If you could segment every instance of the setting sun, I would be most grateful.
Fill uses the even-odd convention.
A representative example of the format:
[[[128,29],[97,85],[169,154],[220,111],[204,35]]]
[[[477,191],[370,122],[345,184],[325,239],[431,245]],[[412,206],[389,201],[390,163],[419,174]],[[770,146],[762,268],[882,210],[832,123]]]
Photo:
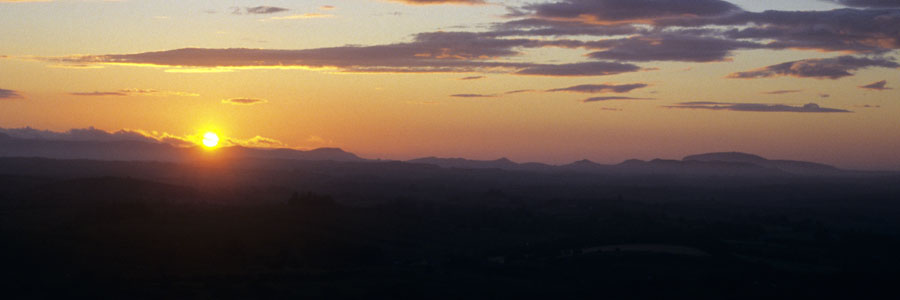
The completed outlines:
[[[202,144],[206,147],[208,148],[212,148],[217,146],[219,142],[219,138],[217,134],[212,132],[208,132],[203,135],[203,137]]]

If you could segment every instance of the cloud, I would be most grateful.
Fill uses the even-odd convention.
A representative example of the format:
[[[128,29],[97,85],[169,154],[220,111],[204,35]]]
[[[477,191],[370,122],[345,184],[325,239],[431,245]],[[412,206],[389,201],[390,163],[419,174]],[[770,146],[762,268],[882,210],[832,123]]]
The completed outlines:
[[[499,95],[493,94],[454,94],[449,96],[452,96],[450,97],[467,98],[483,98],[496,97]]]
[[[35,129],[30,127],[22,128],[0,128],[0,134],[4,134],[14,138],[56,141],[81,141],[114,142],[126,141],[167,144],[179,147],[190,147],[202,145],[203,134],[199,133],[192,135],[175,135],[169,133],[136,129],[123,129],[113,132],[91,127],[79,129],[72,129],[61,132]],[[221,142],[222,146],[239,146],[259,148],[287,148],[286,144],[275,139],[258,136],[248,139],[240,139],[232,137],[222,137]]]
[[[91,127],[80,129],[73,129],[63,132],[56,132],[48,130],[39,130],[28,127],[22,128],[0,128],[0,133],[5,134],[11,137],[25,139],[51,140],[68,141],[129,141],[152,142],[158,142],[158,140],[147,136],[138,132],[127,130],[121,130],[114,132],[109,132]]]
[[[897,29],[900,25],[900,11],[887,9],[838,9],[827,11],[768,11],[757,13],[748,12],[714,20],[706,20],[699,24],[670,24],[674,25],[713,25],[736,26],[723,32],[724,36],[731,39],[748,39],[767,41],[767,47],[774,49],[804,49],[861,53],[881,53],[894,49],[900,48],[900,37],[897,33]]]
[[[639,66],[631,64],[614,62],[585,62],[581,63],[577,63],[554,65],[546,65],[530,66],[514,73],[518,75],[563,76],[599,76],[612,75],[630,72],[635,72],[641,70]]]
[[[70,95],[77,96],[127,96],[128,94],[121,92],[100,92],[96,91],[94,92],[77,92],[69,93]]]
[[[174,71],[199,69],[203,70],[226,71],[245,68],[275,68],[336,69],[345,72],[393,73],[432,73],[436,72],[451,73],[481,72],[490,73],[509,73],[522,75],[571,76],[589,76],[610,75],[641,70],[637,65],[614,62],[588,62],[556,65],[524,62],[498,61],[497,59],[519,55],[518,47],[541,47],[543,42],[526,39],[502,39],[475,32],[431,32],[416,34],[413,42],[371,46],[348,46],[294,50],[253,49],[243,48],[216,49],[188,48],[164,51],[139,53],[36,58],[45,61],[58,64],[92,65],[103,64],[139,66],[157,66],[172,67]]]
[[[636,89],[647,87],[649,84],[641,83],[636,83],[632,84],[624,84],[620,85],[612,84],[592,84],[578,85],[564,88],[550,89],[546,92],[565,92],[588,93],[626,93]]]
[[[393,2],[397,2],[414,5],[427,5],[448,4],[454,4],[475,5],[479,5],[486,4],[485,0],[388,0]]]
[[[764,78],[782,76],[793,76],[797,77],[838,79],[844,77],[853,75],[852,71],[872,67],[898,68],[900,65],[890,59],[878,57],[872,58],[848,56],[840,56],[840,57],[821,59],[808,59],[783,63],[749,71],[730,74],[727,78]]]
[[[540,18],[560,20],[574,20],[598,24],[610,24],[627,22],[636,23],[654,23],[658,20],[673,18],[694,18],[720,16],[737,13],[742,11],[739,7],[726,1],[716,0],[692,0],[688,1],[682,0],[564,0],[554,2],[528,5],[522,8],[526,12]]]
[[[780,104],[746,103],[703,102],[684,102],[673,105],[664,107],[679,109],[691,109],[720,110],[746,112],[784,112],[807,113],[847,113],[852,111],[840,109],[820,107],[818,104],[810,103],[800,106],[795,106]]]
[[[730,50],[763,47],[773,49],[804,49],[861,53],[882,53],[900,48],[900,36],[896,33],[900,25],[900,12],[896,9],[885,9],[890,1],[858,1],[870,3],[869,7],[883,7],[872,9],[840,9],[824,11],[781,11],[747,12],[725,1],[707,0],[693,1],[671,0],[567,0],[514,8],[509,16],[519,18],[494,25],[493,33],[499,36],[572,36],[577,35],[600,36],[632,36],[619,42],[629,42],[620,46],[621,50],[599,55],[622,55],[627,58],[632,49],[642,50],[658,56],[667,56],[661,49],[683,49],[665,59],[689,61],[680,56],[690,53],[676,43],[678,40],[669,41],[669,46],[650,45],[639,43],[643,39],[662,34],[679,35],[686,39],[693,35],[697,42],[708,43],[711,48],[707,49],[698,46],[695,50],[702,51],[694,61],[714,61],[726,58]],[[638,54],[638,58],[648,56]],[[877,2],[884,5],[873,5]]]
[[[655,100],[655,98],[637,98],[633,97],[615,96],[606,96],[602,97],[596,97],[588,98],[581,101],[585,103],[596,102],[610,101],[623,100]]]
[[[116,91],[110,91],[102,92],[98,91],[90,92],[74,92],[68,94],[75,96],[173,96],[196,97],[200,94],[185,92],[169,91],[165,91],[150,89],[137,89],[133,88],[131,89],[124,89]]]
[[[244,140],[233,138],[225,138],[226,144],[237,145],[245,147],[262,148],[283,148],[287,146],[280,141],[273,139],[260,136],[256,136],[249,139]]]
[[[647,29],[637,26],[629,24],[613,25],[600,25],[558,20],[551,20],[536,18],[527,18],[523,19],[517,19],[505,22],[493,24],[491,34],[495,36],[571,36],[575,35],[604,36],[629,35],[643,33],[648,33]]]
[[[0,3],[17,3],[36,2],[50,2],[54,0],[0,0]]]
[[[596,42],[588,43],[590,47],[609,48],[605,50],[591,53],[588,56],[597,59],[602,59],[632,61],[673,61],[706,62],[724,61],[728,60],[733,50],[742,49],[759,49],[763,45],[752,42],[732,40],[713,37],[694,36],[685,34],[665,34],[656,36],[638,36],[621,39],[613,39]]]
[[[774,90],[776,91],[771,91],[763,92],[763,94],[776,95],[787,94],[798,93],[803,91],[801,90]]]
[[[310,13],[307,13],[303,14],[298,14],[286,16],[272,17],[267,20],[296,20],[307,19],[326,18],[330,18],[335,16],[330,14]]]
[[[467,77],[459,78],[459,80],[476,80],[485,78],[485,76],[469,76]]]
[[[321,10],[331,10],[335,9],[335,6],[331,5],[323,5],[318,8]]]
[[[5,99],[24,98],[17,91],[5,89],[0,88],[0,99]]]
[[[224,104],[239,105],[251,105],[267,103],[268,101],[263,99],[249,98],[231,98],[229,99],[223,99],[221,102]]]
[[[246,7],[242,8],[238,7],[232,7],[232,14],[240,15],[243,14],[271,14],[289,11],[290,9],[280,7],[268,6],[257,6],[255,7]]]
[[[824,1],[832,2],[840,4],[847,6],[856,7],[876,7],[889,8],[900,7],[900,1],[896,0],[826,0]]]
[[[893,88],[886,87],[887,82],[886,80],[882,80],[877,82],[862,86],[859,86],[859,88],[874,90],[880,90],[878,91],[885,90],[890,90]]]

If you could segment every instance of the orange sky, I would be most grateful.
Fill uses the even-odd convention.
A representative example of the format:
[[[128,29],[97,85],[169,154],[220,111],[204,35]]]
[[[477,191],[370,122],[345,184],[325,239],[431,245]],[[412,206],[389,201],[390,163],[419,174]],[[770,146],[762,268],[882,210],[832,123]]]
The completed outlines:
[[[704,8],[675,6],[669,9],[615,10],[622,1],[516,1],[479,5],[442,4],[423,5],[371,0],[317,1],[141,1],[62,1],[0,3],[0,128],[28,127],[56,131],[93,126],[108,131],[135,130],[158,136],[196,137],[209,129],[244,145],[309,148],[339,147],[367,158],[402,159],[431,156],[565,163],[584,158],[611,164],[630,158],[675,158],[700,152],[743,151],[774,158],[812,160],[851,168],[900,169],[900,121],[897,37],[854,22],[878,16],[884,28],[900,24],[896,8],[841,7],[828,1],[799,1],[795,3],[708,0]],[[767,28],[793,32],[728,34],[743,19],[770,23]],[[580,22],[587,16],[636,27],[622,29]],[[802,31],[803,27],[833,29],[834,36],[819,37]],[[798,24],[780,24],[782,17],[760,13],[766,9],[790,15]],[[542,35],[528,30],[582,30],[579,34]],[[847,21],[829,17],[842,8]]]

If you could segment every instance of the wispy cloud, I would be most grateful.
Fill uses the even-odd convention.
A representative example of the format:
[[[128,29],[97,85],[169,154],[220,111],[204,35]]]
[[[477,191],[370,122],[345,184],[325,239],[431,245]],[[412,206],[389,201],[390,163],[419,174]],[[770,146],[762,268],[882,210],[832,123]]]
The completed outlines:
[[[497,97],[500,95],[494,94],[454,94],[449,96],[452,96],[450,97],[465,98],[486,98]]]
[[[464,77],[458,79],[460,80],[476,80],[485,78],[485,76],[467,76],[469,77]]]
[[[288,11],[291,9],[286,8],[270,6],[256,6],[254,7],[231,7],[231,13],[235,15],[239,15],[250,14],[254,15],[265,14],[273,14]]]
[[[272,17],[265,20],[296,20],[309,19],[326,18],[330,18],[335,16],[330,14],[310,13],[303,14],[297,14],[285,16]]]
[[[776,95],[787,94],[798,93],[803,91],[801,90],[775,90],[773,91],[769,91],[763,92],[763,94]]]
[[[95,91],[93,92],[75,92],[69,93],[70,95],[77,96],[128,96],[128,94],[123,92],[103,92]]]
[[[788,76],[826,79],[837,79],[853,75],[853,71],[872,67],[895,68],[900,67],[899,64],[888,58],[876,57],[871,58],[867,57],[841,56],[840,57],[821,59],[811,59],[788,62],[749,71],[733,73],[728,76],[728,78],[740,78],[744,79],[755,78],[764,78],[782,76]]]
[[[595,102],[611,101],[624,100],[655,100],[655,98],[638,98],[634,97],[614,96],[605,96],[603,97],[593,97],[582,100],[582,102],[586,103]]]
[[[823,0],[826,1],[837,3],[848,6],[859,7],[872,7],[889,8],[893,8],[900,7],[900,1],[894,0]]]
[[[239,105],[251,105],[267,103],[268,101],[264,99],[250,98],[231,98],[229,99],[223,99],[221,102],[224,104]]]
[[[796,106],[780,104],[750,103],[705,102],[683,102],[675,105],[663,107],[678,109],[692,109],[715,110],[749,112],[783,112],[806,113],[847,113],[852,111],[841,109],[822,107],[814,103],[810,103],[800,106]]]
[[[6,99],[23,98],[19,92],[12,90],[4,89],[0,88],[0,99]]]
[[[104,142],[127,141],[168,144],[180,147],[190,147],[202,145],[203,133],[179,135],[162,132],[137,129],[123,129],[116,131],[108,131],[92,127],[73,129],[61,132],[36,129],[29,127],[21,128],[0,128],[0,133],[16,138],[61,141],[99,141]],[[221,141],[222,146],[239,146],[259,148],[288,148],[287,144],[275,139],[259,136],[247,139],[242,139],[234,137],[222,136]]]
[[[587,93],[626,93],[636,89],[647,87],[649,84],[641,83],[635,83],[633,84],[623,84],[619,85],[615,84],[589,84],[572,86],[564,88],[560,88],[545,90],[548,92],[564,92]]]
[[[479,5],[486,4],[486,1],[482,0],[388,0],[388,1],[408,4],[415,5],[426,5],[449,4],[454,4],[475,5]]]
[[[171,67],[175,70],[207,69],[214,70],[227,70],[262,68],[336,69],[345,72],[390,73],[470,73],[474,72],[495,73],[509,73],[518,75],[565,76],[601,76],[640,71],[641,67],[629,63],[609,62],[588,62],[565,64],[546,64],[497,60],[499,58],[515,56],[521,53],[515,48],[538,45],[535,41],[520,39],[501,39],[470,32],[432,32],[416,34],[414,42],[371,46],[347,46],[298,50],[250,49],[211,49],[189,48],[164,51],[129,54],[96,55],[35,58],[56,64],[74,64],[78,65],[105,64],[134,66]]]
[[[123,89],[115,91],[105,91],[83,92],[73,92],[68,94],[75,96],[115,96],[172,96],[195,97],[199,96],[199,94],[187,92],[169,91],[150,89],[139,89],[133,88],[131,89]]]
[[[882,81],[875,82],[867,85],[859,86],[859,88],[873,90],[880,90],[878,91],[886,90],[890,90],[893,88],[886,87],[887,81],[885,80],[880,80]]]

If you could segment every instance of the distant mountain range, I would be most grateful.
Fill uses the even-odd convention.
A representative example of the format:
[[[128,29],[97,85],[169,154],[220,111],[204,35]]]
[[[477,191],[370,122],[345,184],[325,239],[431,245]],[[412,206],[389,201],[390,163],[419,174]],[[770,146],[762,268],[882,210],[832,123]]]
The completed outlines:
[[[246,158],[265,159],[287,159],[302,160],[365,161],[356,155],[337,148],[322,148],[310,150],[253,148],[237,146],[220,148],[213,151],[206,150],[199,147],[179,147],[163,143],[125,140],[117,141],[74,141],[15,138],[0,132],[0,157],[38,157],[62,159],[80,159],[103,160],[181,162],[202,159],[242,159]]]
[[[431,164],[446,168],[475,169],[496,169],[541,172],[577,172],[616,175],[679,175],[742,176],[781,176],[790,175],[823,176],[844,175],[857,172],[845,171],[832,166],[810,162],[783,160],[769,160],[756,155],[736,152],[726,152],[724,153],[712,153],[687,156],[681,160],[672,160],[656,159],[648,161],[633,159],[614,165],[600,164],[587,160],[583,160],[560,166],[555,166],[538,163],[516,163],[504,158],[486,161],[457,158],[442,158],[430,157],[411,160],[407,162],[414,163]]]
[[[615,175],[676,175],[699,176],[835,176],[860,174],[864,172],[847,171],[823,164],[802,161],[780,160],[770,160],[756,155],[736,152],[723,152],[692,155],[676,160],[657,159],[646,161],[633,159],[617,164],[600,164],[587,160],[576,161],[570,164],[556,166],[540,163],[517,163],[505,158],[494,160],[473,160],[461,158],[448,158],[428,157],[410,160],[403,163],[432,165],[444,168],[465,169],[492,169],[533,172],[570,172]],[[211,151],[196,147],[179,147],[163,143],[125,140],[121,141],[76,141],[18,138],[0,133],[0,157],[40,157],[58,159],[74,159],[138,161],[187,162],[200,160],[265,159],[320,161],[357,162],[371,161],[337,148],[322,148],[310,150],[253,148],[235,146],[222,148]]]

